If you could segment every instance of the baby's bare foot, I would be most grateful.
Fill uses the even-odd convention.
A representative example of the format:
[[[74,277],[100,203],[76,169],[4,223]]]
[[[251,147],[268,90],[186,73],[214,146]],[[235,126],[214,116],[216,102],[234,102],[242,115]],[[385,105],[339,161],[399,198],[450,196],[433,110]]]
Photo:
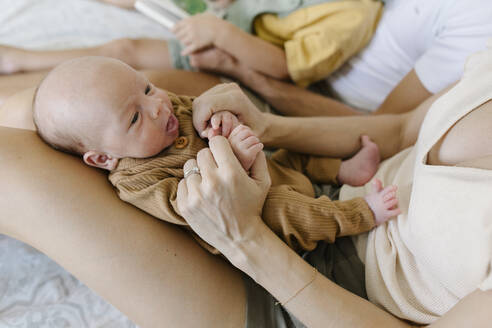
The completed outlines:
[[[365,199],[374,214],[376,226],[385,222],[391,218],[396,216],[402,213],[398,207],[398,201],[396,195],[397,186],[393,185],[389,186],[383,189],[381,181],[379,179],[375,179],[373,183],[373,192],[366,196]]]
[[[361,186],[368,182],[373,177],[377,170],[380,160],[379,147],[373,142],[372,142],[368,136],[361,136],[362,149],[351,158],[342,162],[339,171],[337,178],[340,184],[346,184],[354,186]]]
[[[16,73],[20,71],[20,67],[17,63],[17,59],[22,51],[19,49],[12,47],[0,45],[0,74],[11,74]]]

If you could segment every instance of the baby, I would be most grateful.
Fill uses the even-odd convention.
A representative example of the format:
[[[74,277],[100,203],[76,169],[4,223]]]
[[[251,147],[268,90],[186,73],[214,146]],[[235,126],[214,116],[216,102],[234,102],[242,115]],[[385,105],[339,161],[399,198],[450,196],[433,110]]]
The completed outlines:
[[[183,178],[183,165],[188,159],[196,157],[198,151],[208,145],[199,137],[192,124],[192,97],[176,96],[152,85],[145,76],[118,60],[101,57],[83,57],[66,62],[55,68],[38,87],[33,106],[34,119],[39,134],[45,141],[56,149],[82,156],[86,164],[111,171],[109,178],[118,191],[120,197],[160,219],[181,225],[187,224],[179,214],[175,200],[178,182]],[[332,201],[325,196],[314,198],[314,190],[309,178],[319,183],[345,183],[344,176],[349,176],[353,184],[363,184],[373,177],[379,162],[378,148],[366,137],[362,137],[363,147],[353,158],[347,161],[291,153],[284,150],[277,151],[268,162],[272,185],[263,209],[263,218],[267,225],[294,249],[312,250],[321,239],[331,242],[338,236],[357,234],[366,231],[398,214],[396,194],[396,187],[392,186],[383,189],[380,182],[376,180],[374,192],[365,198],[358,198],[344,202]],[[212,117],[208,133],[210,137],[219,133],[229,138],[232,148],[245,170],[249,170],[256,156],[264,147],[250,129],[240,124],[235,116],[228,112],[219,112]]]

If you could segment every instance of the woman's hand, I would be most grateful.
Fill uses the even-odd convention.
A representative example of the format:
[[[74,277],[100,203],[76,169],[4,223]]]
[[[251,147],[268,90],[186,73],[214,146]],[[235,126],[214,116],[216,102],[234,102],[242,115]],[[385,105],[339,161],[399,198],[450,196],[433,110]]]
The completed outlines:
[[[178,186],[177,199],[178,209],[192,229],[203,239],[217,249],[233,262],[240,244],[245,243],[254,239],[258,226],[264,224],[261,218],[262,208],[271,183],[264,153],[259,153],[251,168],[250,177],[244,170],[234,154],[226,138],[218,136],[211,139],[209,144],[210,148],[202,149],[197,156],[197,160],[190,160],[185,163],[184,169],[185,173],[194,167],[200,168],[200,174],[192,174],[181,180]]]
[[[181,53],[182,56],[189,55],[197,51],[213,45],[215,44],[216,38],[228,28],[229,23],[221,19],[210,13],[204,13],[202,14],[197,14],[182,20],[177,23],[172,30],[176,37],[184,46],[184,48]]]
[[[260,139],[268,126],[266,114],[260,112],[256,107],[243,92],[239,86],[235,83],[224,83],[216,86],[208,90],[198,97],[193,102],[193,123],[195,128],[203,139],[208,136],[203,133],[209,125],[211,117],[217,112],[225,110],[229,111],[236,115],[240,122],[250,127]]]

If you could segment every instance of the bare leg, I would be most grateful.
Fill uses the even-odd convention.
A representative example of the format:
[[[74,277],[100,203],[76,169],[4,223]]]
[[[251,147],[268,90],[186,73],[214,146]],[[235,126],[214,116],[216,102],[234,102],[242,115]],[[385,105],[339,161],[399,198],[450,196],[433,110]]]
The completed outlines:
[[[20,74],[0,76],[0,108],[7,98],[8,98],[14,94],[21,91],[25,89],[34,87],[38,85],[47,73],[47,71],[42,71],[40,72],[24,74]]]
[[[160,69],[171,68],[166,41],[154,39],[140,39],[136,40],[128,39],[118,39],[96,47],[85,48],[69,50],[47,51],[34,51],[11,47],[4,46],[0,46],[0,74],[10,74],[20,72],[28,72],[49,69],[66,60],[78,57],[87,56],[105,56],[120,59],[136,69]]]
[[[85,166],[79,159],[55,151],[47,146],[31,131],[0,127],[0,177],[4,187],[0,194],[0,232],[9,235],[32,245],[52,258],[128,316],[141,327],[160,327],[164,321],[168,327],[196,327],[197,323],[202,327],[240,327],[244,325],[245,315],[245,295],[242,279],[236,270],[220,258],[210,255],[198,246],[186,233],[175,227],[155,219],[118,199],[103,173]],[[17,128],[33,128],[30,108],[34,88],[10,97],[0,109],[0,125],[13,126],[11,112],[17,113]],[[215,80],[199,74],[207,84]]]
[[[221,82],[217,76],[201,73],[169,69],[164,70],[145,70],[144,73],[149,78],[151,82],[160,87],[178,94],[197,96],[213,86]],[[36,87],[46,75],[49,71],[19,74],[0,76],[0,107],[11,96],[25,89]],[[0,111],[0,116],[2,115]]]

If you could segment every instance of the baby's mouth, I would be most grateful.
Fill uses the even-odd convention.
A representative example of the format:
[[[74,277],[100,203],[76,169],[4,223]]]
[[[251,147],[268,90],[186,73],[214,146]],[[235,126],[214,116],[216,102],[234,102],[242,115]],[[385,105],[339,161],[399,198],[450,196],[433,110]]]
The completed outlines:
[[[179,123],[176,117],[172,114],[170,114],[166,127],[166,132],[169,134],[171,134],[178,130],[179,124]]]

